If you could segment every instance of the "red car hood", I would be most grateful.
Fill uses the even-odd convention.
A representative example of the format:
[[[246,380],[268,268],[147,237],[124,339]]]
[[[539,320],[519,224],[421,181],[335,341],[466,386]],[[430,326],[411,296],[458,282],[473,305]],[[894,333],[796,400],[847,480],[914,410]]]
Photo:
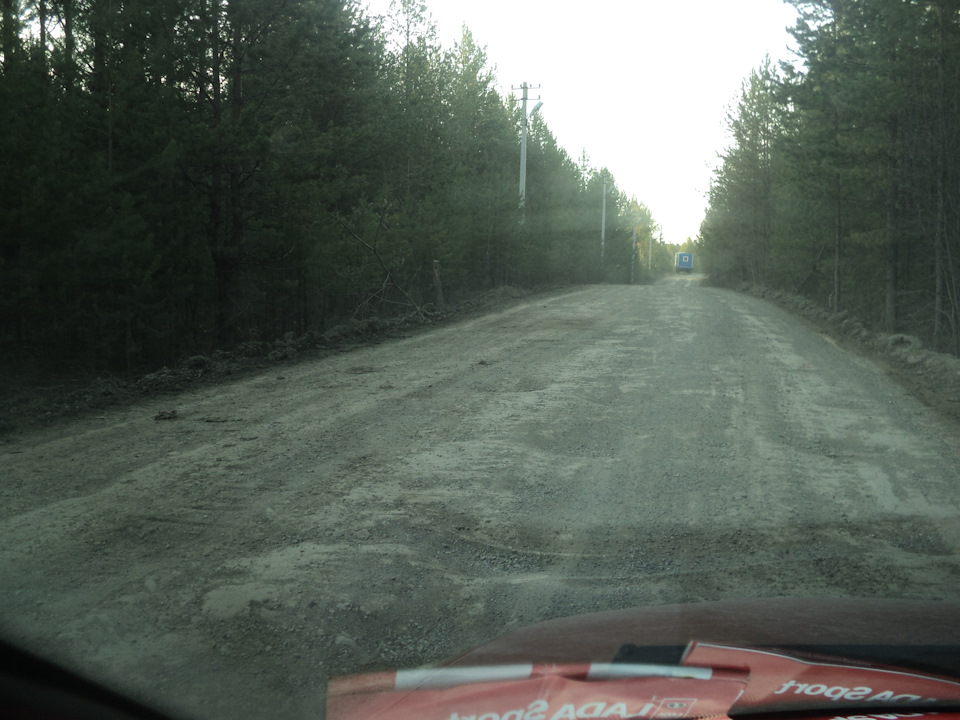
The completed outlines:
[[[692,641],[740,646],[803,650],[819,654],[836,655],[929,672],[960,676],[960,603],[932,601],[854,599],[769,599],[670,605],[603,612],[542,622],[501,636],[440,665],[447,666],[482,665],[530,661],[547,662],[609,661],[625,655],[624,646],[660,651],[659,662],[671,658],[670,648],[682,650]]]
[[[630,609],[554,620],[514,631],[431,668],[350,677],[330,681],[327,716],[333,720],[352,720],[434,718],[441,720],[550,720],[598,717],[652,720],[688,720],[754,714],[806,713],[809,718],[827,713],[833,718],[903,717],[960,720],[948,710],[960,706],[960,603],[837,599],[767,599]]]

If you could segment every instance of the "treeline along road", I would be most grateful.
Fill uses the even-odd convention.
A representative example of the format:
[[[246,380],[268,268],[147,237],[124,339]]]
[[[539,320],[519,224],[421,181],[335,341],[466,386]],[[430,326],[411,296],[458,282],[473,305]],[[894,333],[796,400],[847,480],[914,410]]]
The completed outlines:
[[[643,605],[764,596],[960,597],[957,428],[899,388],[876,365],[837,346],[814,328],[761,300],[706,286],[686,275],[651,286],[591,286],[528,298],[509,308],[418,334],[263,373],[234,383],[148,401],[5,438],[0,448],[0,634],[183,715],[212,718],[315,717],[323,711],[325,680],[334,675],[432,662],[525,624],[566,615]]]

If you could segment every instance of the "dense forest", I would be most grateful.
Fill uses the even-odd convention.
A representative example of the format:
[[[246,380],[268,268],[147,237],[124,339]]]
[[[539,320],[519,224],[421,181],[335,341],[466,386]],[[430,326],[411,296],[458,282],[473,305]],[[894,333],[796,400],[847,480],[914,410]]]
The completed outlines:
[[[960,4],[955,0],[788,0],[800,13],[793,31],[797,60],[775,68],[768,60],[747,79],[729,122],[731,142],[711,186],[708,211],[697,244],[705,270],[724,284],[756,283],[805,295],[837,311],[857,315],[888,331],[916,334],[938,349],[957,353],[960,348],[960,51]]]
[[[5,365],[96,370],[146,369],[189,355],[251,342],[322,332],[334,323],[426,309],[495,286],[641,280],[654,219],[643,205],[627,198],[607,171],[591,167],[585,154],[576,162],[562,149],[538,112],[528,116],[525,204],[520,208],[518,184],[523,108],[515,96],[501,97],[484,51],[466,28],[453,48],[442,48],[426,6],[417,0],[398,0],[389,18],[372,18],[353,0],[0,0],[0,359]],[[601,214],[606,190],[605,249],[601,258]]]

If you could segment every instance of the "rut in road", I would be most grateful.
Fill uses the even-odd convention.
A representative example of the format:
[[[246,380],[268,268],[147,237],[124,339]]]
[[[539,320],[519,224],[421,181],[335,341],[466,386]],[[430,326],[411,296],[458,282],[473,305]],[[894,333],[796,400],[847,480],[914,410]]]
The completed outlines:
[[[5,634],[93,673],[113,678],[139,697],[176,699],[175,711],[204,717],[315,716],[323,710],[325,678],[339,674],[432,662],[524,624],[571,614],[652,604],[781,595],[952,598],[958,597],[958,432],[898,388],[867,360],[851,355],[786,313],[757,299],[699,285],[696,275],[645,287],[592,286],[526,300],[508,310],[219,387],[158,400],[15,438],[0,455],[0,628]],[[158,412],[175,410],[176,418],[156,422]]]

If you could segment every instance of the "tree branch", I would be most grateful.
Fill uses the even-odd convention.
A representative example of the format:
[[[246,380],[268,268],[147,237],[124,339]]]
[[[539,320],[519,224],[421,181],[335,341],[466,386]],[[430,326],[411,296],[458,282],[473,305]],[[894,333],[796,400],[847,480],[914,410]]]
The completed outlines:
[[[375,256],[384,273],[384,278],[380,293],[384,291],[389,284],[395,286],[422,319],[424,314],[421,308],[415,301],[395,280],[392,273],[377,247],[376,239],[383,225],[384,213],[379,213],[378,224],[373,244],[367,241],[354,231],[343,219],[339,214],[328,212],[330,216],[339,227]]]

